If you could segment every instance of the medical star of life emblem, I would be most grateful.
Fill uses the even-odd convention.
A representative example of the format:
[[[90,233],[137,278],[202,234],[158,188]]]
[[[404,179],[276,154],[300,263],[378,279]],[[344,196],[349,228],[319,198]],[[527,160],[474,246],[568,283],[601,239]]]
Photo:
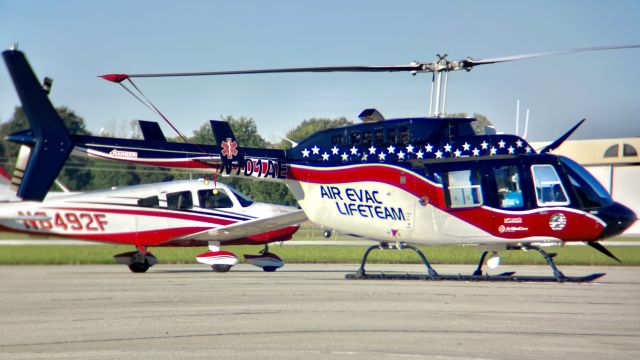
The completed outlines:
[[[225,156],[229,159],[231,159],[238,154],[237,146],[238,148],[238,146],[236,141],[232,141],[232,139],[231,138],[227,138],[224,142],[221,143],[222,150],[222,154]]]

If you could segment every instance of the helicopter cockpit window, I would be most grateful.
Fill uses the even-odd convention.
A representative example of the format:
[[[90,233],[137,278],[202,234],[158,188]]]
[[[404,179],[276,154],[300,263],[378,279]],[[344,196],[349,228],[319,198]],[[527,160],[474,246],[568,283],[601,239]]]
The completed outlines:
[[[150,197],[142,198],[137,201],[138,206],[155,208],[159,207],[159,200],[158,196],[152,196]]]
[[[233,207],[233,203],[227,194],[223,189],[217,189],[217,195],[210,189],[198,190],[198,196],[201,209],[202,208],[210,209],[225,208],[229,208]]]
[[[533,165],[531,166],[536,192],[537,202],[539,206],[549,206],[568,205],[569,201],[564,187],[553,166],[551,165]]]
[[[499,207],[504,209],[519,208],[524,206],[522,191],[520,184],[520,177],[517,166],[501,166],[493,169],[497,188],[496,190],[498,195]]]
[[[595,177],[584,168],[571,159],[564,157],[559,157],[567,172],[571,182],[577,194],[585,208],[596,208],[601,206],[605,206],[611,203],[612,199],[607,191],[598,181]]]
[[[354,145],[359,145],[361,141],[360,132],[353,132],[351,133],[350,134],[350,143]]]
[[[410,136],[408,127],[407,126],[403,126],[399,128],[400,136],[400,143],[405,144],[409,144],[410,140]]]
[[[476,170],[463,170],[459,171],[452,171],[447,173],[449,202],[451,208],[463,208],[479,206],[483,204],[483,199],[481,185],[481,174]]]
[[[166,195],[167,203],[167,207],[171,209],[182,210],[191,209],[193,206],[192,196],[190,191],[184,191],[182,192],[169,193]]]
[[[374,133],[375,141],[375,145],[379,146],[384,144],[384,133],[382,128],[377,128],[379,129],[375,129]]]
[[[343,143],[343,136],[341,135],[334,135],[331,137],[331,141],[332,145],[342,145]]]

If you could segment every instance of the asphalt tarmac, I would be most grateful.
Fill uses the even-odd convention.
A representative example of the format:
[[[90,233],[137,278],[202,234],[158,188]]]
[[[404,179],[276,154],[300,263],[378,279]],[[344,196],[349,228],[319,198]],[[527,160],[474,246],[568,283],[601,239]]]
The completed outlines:
[[[640,267],[563,267],[566,275],[582,275],[597,271],[608,272],[606,276],[591,284],[505,283],[345,280],[343,275],[355,269],[355,265],[288,265],[274,273],[265,273],[242,263],[226,274],[214,273],[199,265],[157,265],[145,274],[131,274],[125,266],[0,266],[0,359],[184,359],[205,358],[228,359],[533,359],[640,359]],[[519,274],[549,275],[549,268],[540,266],[515,266]],[[421,267],[404,265],[372,265],[370,269],[420,271]],[[472,266],[437,266],[441,273],[471,272]]]

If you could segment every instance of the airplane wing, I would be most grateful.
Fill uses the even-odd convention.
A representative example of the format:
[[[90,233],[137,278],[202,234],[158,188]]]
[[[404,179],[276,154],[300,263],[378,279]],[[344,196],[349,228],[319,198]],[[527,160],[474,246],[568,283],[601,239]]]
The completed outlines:
[[[297,224],[306,221],[307,217],[302,210],[299,210],[287,213],[270,217],[240,222],[229,225],[184,236],[173,240],[189,240],[212,241],[219,241],[222,243],[278,229]]]

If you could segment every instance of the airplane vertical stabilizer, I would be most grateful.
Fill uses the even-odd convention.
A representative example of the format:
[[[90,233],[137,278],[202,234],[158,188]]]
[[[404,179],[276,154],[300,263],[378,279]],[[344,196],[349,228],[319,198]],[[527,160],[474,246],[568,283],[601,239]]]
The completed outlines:
[[[3,56],[33,133],[34,145],[22,178],[17,195],[23,199],[40,201],[45,197],[71,152],[74,145],[62,120],[48,99],[47,92],[40,84],[23,53],[16,50],[8,50],[3,52]]]

